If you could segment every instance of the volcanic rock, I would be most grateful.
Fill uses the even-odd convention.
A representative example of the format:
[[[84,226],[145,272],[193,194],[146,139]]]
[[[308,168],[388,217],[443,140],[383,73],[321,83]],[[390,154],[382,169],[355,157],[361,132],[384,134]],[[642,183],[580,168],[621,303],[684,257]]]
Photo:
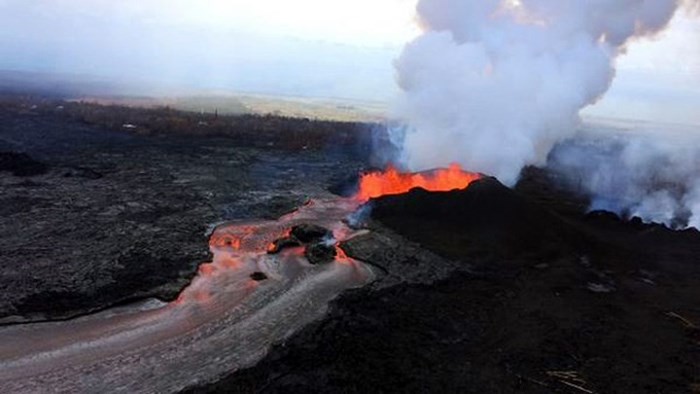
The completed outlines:
[[[88,168],[80,167],[72,167],[74,168],[69,168],[64,172],[63,176],[68,178],[73,177],[90,179],[94,180],[103,178],[103,174]]]
[[[48,166],[45,164],[35,160],[28,155],[24,153],[4,152],[0,152],[0,171],[10,171],[13,175],[23,177],[39,175],[45,174],[48,170]]]
[[[686,326],[700,321],[696,308],[700,300],[700,233],[644,226],[645,231],[605,214],[588,215],[579,195],[570,198],[535,172],[513,191],[490,177],[476,182],[464,190],[445,193],[418,191],[375,199],[370,231],[341,243],[348,256],[377,268],[377,282],[343,294],[334,301],[326,319],[317,321],[276,347],[258,365],[237,372],[215,384],[186,391],[191,393],[266,392],[411,392],[518,393],[569,392],[569,382],[551,371],[563,371],[577,378],[576,385],[595,393],[691,392],[700,356],[696,350],[699,334]]]
[[[267,275],[265,273],[259,272],[255,272],[250,275],[251,279],[258,282],[268,279]]]
[[[154,115],[150,110],[107,107],[90,107],[93,114],[100,113],[120,130],[68,118],[66,113],[43,112],[31,116],[18,113],[10,101],[0,100],[0,153],[0,162],[0,323],[69,318],[123,303],[153,297],[166,301],[174,300],[196,273],[200,263],[211,259],[207,240],[209,225],[231,220],[276,219],[302,204],[304,198],[328,186],[330,180],[359,168],[359,160],[343,151],[266,149],[261,145],[240,146],[241,138],[222,135],[203,136],[195,129],[191,135],[146,136],[127,132],[120,127],[135,117]],[[290,135],[268,125],[272,118],[250,118],[252,128],[265,128],[269,137],[276,138]],[[66,104],[81,114],[85,104]],[[46,170],[46,174],[32,178],[19,178],[15,175],[39,174]]]
[[[277,254],[286,248],[297,247],[305,245],[305,255],[311,264],[316,264],[327,263],[333,261],[336,255],[335,247],[327,244],[326,241],[332,238],[332,232],[325,228],[317,225],[309,224],[300,224],[292,228],[289,236],[278,239],[274,241],[268,251],[269,254]]]
[[[312,265],[323,264],[333,262],[337,254],[334,245],[329,245],[323,242],[319,242],[312,244],[306,246],[305,253],[306,257]]]
[[[644,223],[642,219],[640,217],[636,216],[632,217],[629,222],[632,226],[639,228],[643,228],[644,227]]]
[[[337,297],[329,311],[330,316],[311,325],[277,346],[258,365],[239,371],[212,385],[186,391],[191,393],[264,392],[413,392],[518,393],[567,392],[571,387],[550,371],[566,371],[580,380],[575,383],[586,391],[601,393],[660,392],[691,392],[700,355],[695,349],[700,334],[686,326],[697,323],[698,283],[700,276],[700,235],[696,232],[675,232],[668,229],[641,232],[625,221],[587,216],[578,199],[555,199],[534,179],[519,191],[510,190],[491,178],[475,182],[465,190],[444,193],[417,191],[375,200],[371,231],[342,243],[347,255],[378,268],[379,281]],[[552,249],[560,256],[548,258]]]
[[[469,255],[488,253],[493,255],[512,254],[551,254],[552,258],[576,249],[584,235],[556,214],[530,201],[522,195],[506,187],[494,178],[486,177],[473,182],[467,189],[445,192],[429,192],[422,189],[414,189],[405,194],[385,196],[373,200],[372,217],[393,230],[448,257],[459,258]]]
[[[317,225],[309,224],[301,224],[293,227],[290,234],[302,243],[307,244],[316,242],[325,239],[332,237],[332,232],[327,229]]]
[[[302,246],[302,244],[296,237],[292,236],[287,236],[289,237],[284,237],[273,241],[272,246],[268,250],[268,254],[276,254],[280,253],[283,249],[297,247]]]
[[[618,215],[612,212],[600,210],[596,210],[588,213],[585,217],[589,220],[593,220],[613,222],[619,223],[621,219]]]
[[[351,174],[353,175],[346,176],[334,182],[328,189],[332,193],[339,196],[348,197],[353,196],[357,192],[358,188],[358,184],[359,176],[356,174]]]

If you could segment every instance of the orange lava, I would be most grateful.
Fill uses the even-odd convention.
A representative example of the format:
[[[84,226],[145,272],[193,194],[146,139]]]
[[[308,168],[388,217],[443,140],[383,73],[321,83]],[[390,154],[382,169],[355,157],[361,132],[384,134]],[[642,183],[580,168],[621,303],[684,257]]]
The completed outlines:
[[[241,243],[241,239],[233,237],[228,235],[221,237],[216,237],[212,236],[210,239],[210,246],[224,247],[229,246],[236,250],[240,249]]]
[[[208,291],[202,290],[195,292],[194,296],[195,300],[199,301],[200,302],[205,302],[210,300],[211,298],[211,296]]]
[[[358,192],[356,197],[362,201],[386,195],[392,195],[405,193],[414,188],[422,188],[429,191],[448,191],[465,188],[472,182],[480,178],[480,174],[463,171],[458,164],[451,164],[448,169],[443,168],[421,173],[401,173],[391,165],[384,171],[370,172],[362,174],[360,178]]]
[[[213,264],[211,263],[205,263],[200,265],[198,270],[201,275],[210,275],[214,272],[215,268]]]
[[[277,240],[290,237],[292,229],[291,228],[287,228],[275,238]],[[267,246],[266,248],[267,252],[271,252],[278,248],[275,244],[275,241],[271,241]]]
[[[230,247],[236,250],[240,250],[242,245],[242,241],[259,230],[257,227],[252,225],[247,226],[241,226],[236,228],[236,232],[233,234],[218,234],[215,232],[210,236],[209,245],[216,247]]]
[[[224,267],[231,268],[235,268],[240,266],[241,262],[240,258],[234,257],[229,255],[224,258],[223,257],[221,263]]]
[[[348,260],[349,258],[343,249],[336,245],[335,247],[336,253],[336,255],[335,260],[338,261]]]

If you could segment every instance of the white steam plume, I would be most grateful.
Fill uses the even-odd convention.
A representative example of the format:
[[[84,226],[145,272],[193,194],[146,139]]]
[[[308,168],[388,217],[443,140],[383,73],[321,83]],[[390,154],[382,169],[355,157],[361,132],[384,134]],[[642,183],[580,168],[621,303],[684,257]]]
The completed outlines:
[[[700,229],[700,132],[689,126],[660,125],[644,127],[639,125],[612,128],[593,124],[587,126],[576,138],[559,143],[550,154],[547,165],[549,169],[558,174],[570,185],[592,197],[590,209],[612,211],[627,217],[637,216],[646,221],[662,223],[673,228],[695,227]]]
[[[421,170],[456,162],[471,170],[495,175],[507,184],[514,184],[523,166],[543,164],[554,144],[574,135],[581,109],[596,102],[608,89],[615,73],[614,62],[630,40],[655,34],[667,25],[678,8],[685,2],[697,7],[698,1],[664,0],[419,0],[417,11],[424,33],[408,45],[396,63],[399,85],[402,91],[392,115],[408,126],[402,143],[401,162],[411,170]]]

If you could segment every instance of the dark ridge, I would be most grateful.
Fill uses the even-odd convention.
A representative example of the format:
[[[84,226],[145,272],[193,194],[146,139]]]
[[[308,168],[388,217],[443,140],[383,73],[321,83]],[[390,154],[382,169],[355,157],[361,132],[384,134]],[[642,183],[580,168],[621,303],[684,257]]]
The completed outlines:
[[[39,175],[42,175],[48,172],[49,167],[45,164],[36,160],[35,160],[25,153],[5,152],[0,152],[0,171],[7,171],[12,173],[13,175],[21,177],[27,177]]]
[[[123,255],[118,259],[126,268],[113,272],[113,282],[98,289],[86,289],[82,292],[71,291],[49,290],[29,295],[14,306],[15,314],[33,322],[68,320],[116,307],[152,298],[167,302],[173,301],[195,276],[196,265],[186,258],[155,257],[144,253]],[[191,267],[186,273],[182,267]],[[13,315],[1,316],[7,319]]]
[[[18,115],[49,116],[71,120],[86,126],[95,126],[125,135],[143,135],[175,137],[223,137],[235,139],[236,146],[299,151],[323,151],[332,156],[338,153],[347,154],[357,157],[367,159],[370,151],[370,141],[375,130],[371,123],[329,120],[282,116],[271,114],[256,114],[248,113],[227,115],[215,113],[184,111],[167,106],[141,107],[134,107],[122,105],[106,105],[83,101],[66,101],[52,96],[16,95],[4,93],[0,90],[0,109]]]
[[[63,115],[90,125],[97,125],[111,130],[129,132],[145,135],[161,135],[214,136],[235,138],[239,146],[274,148],[297,150],[326,150],[332,147],[339,149],[348,149],[359,145],[368,138],[366,134],[372,132],[360,123],[254,114],[226,115],[181,111],[169,107],[137,108],[113,105],[102,105],[83,102],[66,102],[60,104]]]
[[[524,168],[521,173],[519,180],[513,189],[520,194],[548,209],[563,215],[580,215],[586,213],[590,204],[590,198],[582,194],[570,186],[568,181],[564,179],[558,174],[543,168],[530,166]]]
[[[558,215],[503,185],[494,178],[486,177],[474,182],[466,189],[447,192],[430,192],[416,188],[405,194],[385,196],[372,200],[372,217],[397,232],[431,249],[437,250],[448,257],[458,259],[465,257],[465,251],[479,254],[487,251],[498,254],[550,254],[552,258],[581,249],[584,234]]]

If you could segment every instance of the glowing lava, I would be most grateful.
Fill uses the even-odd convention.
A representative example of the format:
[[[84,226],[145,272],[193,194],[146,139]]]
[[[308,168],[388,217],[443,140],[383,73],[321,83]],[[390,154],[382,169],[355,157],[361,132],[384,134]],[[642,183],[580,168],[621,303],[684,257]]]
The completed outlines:
[[[340,248],[340,246],[336,244],[335,246],[336,254],[335,260],[340,262],[347,261],[350,259],[342,248]]]
[[[279,220],[257,220],[239,221],[217,226],[210,236],[211,261],[200,265],[197,274],[174,302],[169,303],[153,300],[111,309],[91,315],[63,321],[0,327],[0,393],[27,393],[46,392],[48,383],[53,392],[113,392],[115,387],[124,392],[178,392],[197,383],[199,379],[214,381],[217,377],[256,364],[274,343],[278,343],[327,313],[329,302],[347,289],[360,287],[374,280],[375,274],[368,266],[347,256],[338,248],[335,262],[311,265],[306,257],[304,247],[291,247],[273,255],[266,252],[267,245],[280,238],[290,236],[290,229],[302,224],[316,225],[329,230],[337,237],[336,242],[346,241],[360,232],[347,226],[345,219],[361,205],[360,200],[331,197],[310,202]],[[256,282],[255,275],[265,278]],[[182,371],[197,371],[193,375]]]
[[[370,172],[362,174],[360,178],[358,192],[356,197],[361,200],[366,200],[386,195],[402,194],[407,192],[414,188],[422,188],[429,191],[448,191],[465,188],[472,182],[480,178],[480,174],[467,172],[461,169],[460,165],[452,164],[446,169],[443,168],[421,173],[402,173],[397,170],[393,166],[389,166],[385,171],[377,172]]]

